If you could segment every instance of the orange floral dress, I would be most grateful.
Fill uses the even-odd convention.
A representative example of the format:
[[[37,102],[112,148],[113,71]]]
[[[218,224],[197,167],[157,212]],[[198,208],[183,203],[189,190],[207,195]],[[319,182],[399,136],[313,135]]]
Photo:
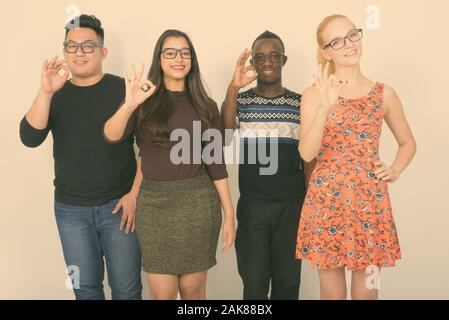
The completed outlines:
[[[317,163],[310,180],[306,197],[302,209],[296,245],[296,258],[311,260],[313,268],[328,269],[345,267],[349,270],[365,270],[368,266],[387,267],[395,265],[395,261],[401,258],[400,247],[390,203],[387,183],[376,179],[374,162],[379,161],[379,142],[384,114],[383,101],[383,84],[376,82],[367,96],[356,99],[339,98],[327,121],[321,147],[317,159]]]

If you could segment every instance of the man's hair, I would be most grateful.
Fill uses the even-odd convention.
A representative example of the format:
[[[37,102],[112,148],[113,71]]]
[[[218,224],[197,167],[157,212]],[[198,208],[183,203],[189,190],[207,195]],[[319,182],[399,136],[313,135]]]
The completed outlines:
[[[67,22],[65,29],[66,30],[65,35],[67,37],[68,32],[73,29],[76,28],[88,28],[94,30],[101,43],[105,42],[104,41],[104,29],[102,28],[101,21],[93,15],[89,15],[83,14]]]
[[[285,53],[285,48],[284,44],[282,40],[278,35],[267,30],[258,36],[254,41],[252,45],[252,48],[253,50],[256,43],[258,40],[267,39],[275,39],[279,41],[280,42],[283,53]]]

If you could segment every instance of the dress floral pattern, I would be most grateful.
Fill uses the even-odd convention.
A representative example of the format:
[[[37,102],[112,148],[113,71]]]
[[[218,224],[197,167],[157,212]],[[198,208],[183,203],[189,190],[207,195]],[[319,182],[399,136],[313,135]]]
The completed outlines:
[[[330,269],[347,266],[348,270],[363,270],[370,266],[387,267],[395,265],[395,261],[401,258],[401,251],[391,208],[387,182],[376,179],[374,162],[379,161],[379,142],[384,114],[383,101],[383,84],[377,82],[367,96],[356,99],[339,98],[336,105],[328,117],[321,148],[317,157],[317,164],[312,174],[302,210],[297,239],[296,258],[311,260],[313,268]]]

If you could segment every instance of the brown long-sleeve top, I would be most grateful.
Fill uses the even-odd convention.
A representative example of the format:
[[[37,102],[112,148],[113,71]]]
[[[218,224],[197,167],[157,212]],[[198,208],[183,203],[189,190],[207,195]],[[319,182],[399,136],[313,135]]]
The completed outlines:
[[[194,121],[198,121],[197,124],[201,123],[199,117],[194,110],[186,92],[167,91],[173,100],[174,110],[168,121],[170,133],[175,129],[185,129],[188,134],[188,144],[184,142],[187,148],[181,152],[176,145],[182,140],[179,137],[177,141],[170,141],[167,147],[162,147],[155,144],[151,141],[149,130],[145,128],[143,124],[138,125],[140,114],[139,109],[136,110],[128,121],[124,134],[120,141],[124,139],[134,132],[136,137],[136,142],[140,150],[142,172],[144,180],[157,181],[169,181],[186,179],[207,174],[213,180],[220,180],[228,177],[223,154],[221,151],[221,160],[210,164],[205,164],[201,155],[201,136],[204,131],[202,127],[199,135],[194,136]],[[184,152],[189,152],[190,163],[174,164],[171,158],[172,148],[176,146],[176,154],[182,156]],[[213,101],[212,108],[213,117],[212,121],[214,128],[222,132],[221,118],[218,109],[217,104]],[[195,149],[197,150],[197,155],[192,154]],[[199,148],[194,148],[195,143]]]

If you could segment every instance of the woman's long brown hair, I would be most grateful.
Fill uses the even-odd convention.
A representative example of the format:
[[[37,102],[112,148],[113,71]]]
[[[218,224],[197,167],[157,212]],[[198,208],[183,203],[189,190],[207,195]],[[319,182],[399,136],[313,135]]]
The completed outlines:
[[[168,146],[170,139],[170,130],[168,126],[168,120],[172,114],[174,109],[173,102],[164,85],[163,74],[160,61],[163,44],[166,38],[171,37],[183,38],[187,41],[192,52],[191,70],[186,77],[186,93],[202,123],[202,129],[205,130],[213,127],[212,122],[213,115],[211,110],[212,100],[207,93],[202,81],[197,58],[192,42],[188,35],[182,31],[169,29],[165,31],[159,38],[154,49],[152,64],[147,78],[157,86],[155,93],[142,104],[140,110],[140,117],[139,125],[141,125],[150,131],[150,135],[151,141],[157,145],[164,147]]]

